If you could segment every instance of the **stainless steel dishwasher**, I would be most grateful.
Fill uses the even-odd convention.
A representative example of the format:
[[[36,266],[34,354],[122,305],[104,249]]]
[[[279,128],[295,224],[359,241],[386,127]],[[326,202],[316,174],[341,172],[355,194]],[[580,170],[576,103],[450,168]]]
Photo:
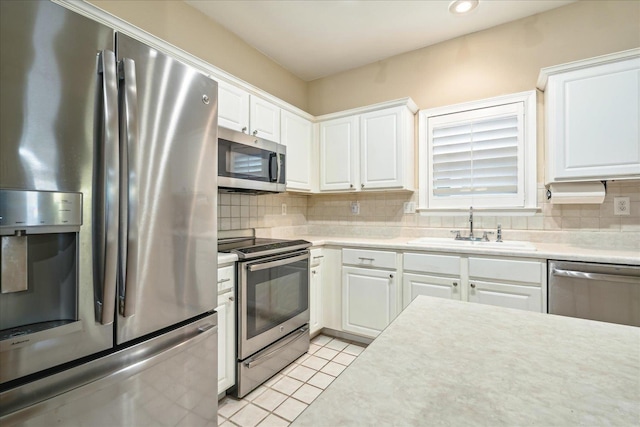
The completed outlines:
[[[634,326],[640,326],[640,266],[634,266],[560,261],[548,260],[548,313]]]

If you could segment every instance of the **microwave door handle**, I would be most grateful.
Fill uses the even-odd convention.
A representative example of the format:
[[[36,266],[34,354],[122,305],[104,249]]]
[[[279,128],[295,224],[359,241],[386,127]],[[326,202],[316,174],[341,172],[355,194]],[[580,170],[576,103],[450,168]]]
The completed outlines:
[[[137,294],[137,270],[135,262],[128,262],[135,259],[137,252],[137,245],[130,241],[131,237],[137,240],[138,230],[137,218],[138,214],[138,200],[137,191],[130,190],[137,187],[137,179],[135,171],[139,141],[138,126],[137,87],[135,61],[125,57],[119,62],[120,85],[122,97],[121,122],[121,132],[123,136],[122,161],[122,172],[121,176],[123,189],[121,193],[121,232],[120,243],[121,265],[119,304],[118,312],[126,318],[135,314]]]
[[[277,160],[277,153],[270,153],[269,156],[269,181],[272,182],[277,182],[279,174],[279,168]]]
[[[102,122],[103,130],[98,153],[101,164],[102,176],[96,179],[98,185],[94,185],[93,209],[97,212],[93,221],[94,235],[93,247],[95,269],[99,288],[96,293],[95,307],[96,311],[96,320],[104,325],[113,323],[118,261],[118,234],[119,196],[119,150],[116,60],[114,52],[105,49],[98,54],[98,72],[101,93],[100,100],[104,104],[97,108],[102,114],[97,118]]]
[[[309,259],[309,254],[304,254],[299,256],[281,259],[275,261],[260,263],[251,264],[246,267],[251,272],[258,271],[289,264],[306,259]]]

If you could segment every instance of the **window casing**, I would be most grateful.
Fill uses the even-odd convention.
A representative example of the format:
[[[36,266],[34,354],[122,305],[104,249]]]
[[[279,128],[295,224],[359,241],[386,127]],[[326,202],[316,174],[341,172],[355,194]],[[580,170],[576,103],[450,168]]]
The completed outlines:
[[[536,207],[536,144],[535,91],[452,106],[420,111],[420,210],[450,210],[467,209],[471,206],[491,210],[518,210]]]

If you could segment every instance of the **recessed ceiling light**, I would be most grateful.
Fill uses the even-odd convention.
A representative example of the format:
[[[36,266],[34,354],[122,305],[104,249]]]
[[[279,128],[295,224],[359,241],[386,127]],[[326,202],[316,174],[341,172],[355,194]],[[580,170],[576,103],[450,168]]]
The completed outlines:
[[[471,11],[477,7],[479,3],[479,0],[456,0],[449,4],[449,11],[454,14],[464,14]]]

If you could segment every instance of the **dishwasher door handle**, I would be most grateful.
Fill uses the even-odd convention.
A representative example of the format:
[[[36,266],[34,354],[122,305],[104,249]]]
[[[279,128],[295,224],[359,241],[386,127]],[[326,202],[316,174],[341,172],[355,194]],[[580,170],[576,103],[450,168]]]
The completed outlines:
[[[615,282],[623,283],[636,284],[640,285],[640,276],[620,275],[615,274],[595,273],[553,268],[551,272],[555,276],[572,278],[592,280]]]

